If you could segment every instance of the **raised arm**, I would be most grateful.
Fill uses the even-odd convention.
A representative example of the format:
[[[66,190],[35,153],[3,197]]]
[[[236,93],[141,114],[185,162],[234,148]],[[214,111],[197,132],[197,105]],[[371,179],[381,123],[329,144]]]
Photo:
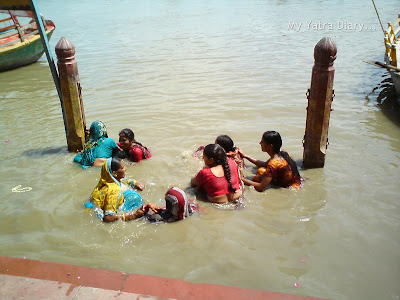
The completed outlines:
[[[240,149],[238,150],[240,155],[245,159],[246,159],[257,166],[258,167],[267,167],[267,162],[266,162],[259,160],[253,158],[247,155]]]

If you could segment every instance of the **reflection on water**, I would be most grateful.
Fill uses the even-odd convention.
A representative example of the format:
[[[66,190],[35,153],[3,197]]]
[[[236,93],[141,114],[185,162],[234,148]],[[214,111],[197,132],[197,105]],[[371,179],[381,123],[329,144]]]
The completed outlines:
[[[388,71],[384,73],[382,82],[372,89],[372,90],[368,95],[367,93],[366,99],[371,102],[376,104],[385,115],[391,121],[398,126],[400,126],[400,95],[397,94],[392,80]]]
[[[339,20],[365,23],[370,27],[379,26],[373,8],[355,0],[336,4],[326,1],[313,1],[300,4],[296,1],[177,2],[159,1],[147,2],[123,1],[109,8],[109,2],[86,0],[74,4],[44,0],[39,3],[44,15],[55,21],[57,28],[50,43],[53,48],[63,35],[75,44],[87,122],[101,120],[107,125],[110,138],[117,139],[119,130],[128,127],[134,129],[136,139],[151,149],[154,157],[141,163],[127,165],[127,177],[135,178],[147,186],[142,193],[144,201],[165,205],[164,195],[169,186],[179,186],[193,199],[194,191],[189,185],[190,179],[203,164],[190,156],[200,145],[212,143],[219,134],[228,134],[243,151],[258,159],[267,160],[267,154],[261,152],[258,142],[265,130],[278,130],[283,138],[283,146],[301,166],[307,101],[305,94],[310,85],[314,46],[323,36],[330,36],[337,43],[338,55],[335,65],[335,93],[329,131],[329,146],[324,169],[300,170],[306,179],[303,190],[271,189],[262,194],[248,187],[245,192],[245,208],[236,211],[218,209],[206,202],[199,202],[200,210],[188,219],[177,223],[152,225],[143,220],[126,223],[103,224],[89,211],[84,210],[83,205],[98,182],[100,169],[83,170],[72,162],[75,153],[67,153],[62,113],[52,78],[44,59],[38,63],[16,70],[0,73],[0,189],[1,193],[0,228],[0,254],[183,279],[193,281],[269,290],[336,299],[390,299],[400,295],[399,280],[399,202],[400,128],[395,120],[396,111],[385,71],[364,64],[361,59],[378,60],[383,55],[381,33],[377,30],[307,30],[307,22],[320,20],[335,23]],[[389,0],[380,10],[381,17],[391,21],[396,0]],[[298,32],[288,29],[288,21],[303,22],[302,30]],[[254,170],[249,166],[245,176],[251,176]],[[87,17],[87,6],[95,11]]]
[[[31,157],[40,156],[51,155],[55,155],[64,153],[64,154],[68,153],[68,150],[66,146],[61,146],[63,147],[58,147],[46,149],[41,149],[29,150],[22,153],[22,155],[30,156]]]

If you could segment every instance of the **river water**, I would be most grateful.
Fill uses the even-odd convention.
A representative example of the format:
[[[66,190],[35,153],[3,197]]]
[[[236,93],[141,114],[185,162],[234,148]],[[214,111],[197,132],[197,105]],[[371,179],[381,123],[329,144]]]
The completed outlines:
[[[71,162],[75,154],[67,152],[61,109],[45,56],[38,63],[16,70],[0,73],[0,193],[0,254],[201,282],[337,299],[398,299],[400,294],[400,187],[400,118],[391,101],[393,88],[387,72],[367,64],[361,60],[383,60],[383,35],[371,1],[309,1],[302,3],[293,0],[183,1],[170,0],[109,2],[103,0],[62,1],[38,0],[37,5],[44,16],[54,21],[57,27],[50,43],[53,52],[60,37],[67,37],[75,45],[87,123],[101,119],[107,126],[110,137],[117,139],[119,130],[128,127],[134,129],[137,139],[152,150],[152,159],[128,167],[126,175],[144,183],[147,187],[142,193],[145,201],[163,205],[163,195],[169,186],[178,186],[194,197],[189,185],[190,179],[202,165],[190,155],[199,146],[213,142],[218,134],[227,134],[249,155],[264,160],[268,158],[258,144],[264,130],[278,130],[283,138],[283,146],[301,165],[307,101],[305,94],[310,85],[314,46],[323,37],[332,37],[338,48],[334,86],[336,96],[332,105],[329,133],[329,144],[324,168],[300,171],[307,179],[302,190],[272,189],[260,194],[249,187],[245,192],[245,209],[233,211],[218,209],[208,203],[200,202],[200,212],[183,221],[173,224],[150,225],[144,220],[125,223],[104,224],[82,207],[99,180],[100,169],[83,170]],[[386,24],[397,16],[398,0],[375,1],[382,21]],[[254,169],[248,164],[246,175],[251,176]]]

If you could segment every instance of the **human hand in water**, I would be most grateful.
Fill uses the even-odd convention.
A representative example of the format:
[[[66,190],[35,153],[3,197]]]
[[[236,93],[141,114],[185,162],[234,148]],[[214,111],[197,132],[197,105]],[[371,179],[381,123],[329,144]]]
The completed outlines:
[[[141,191],[143,191],[145,189],[145,185],[139,182],[136,182],[135,184],[135,188]]]
[[[152,203],[148,203],[150,204],[147,204],[147,209],[151,209],[152,211],[156,213],[161,209],[158,205]]]
[[[134,214],[136,217],[137,218],[143,217],[145,213],[144,212],[140,207],[138,210],[137,208],[137,210]]]

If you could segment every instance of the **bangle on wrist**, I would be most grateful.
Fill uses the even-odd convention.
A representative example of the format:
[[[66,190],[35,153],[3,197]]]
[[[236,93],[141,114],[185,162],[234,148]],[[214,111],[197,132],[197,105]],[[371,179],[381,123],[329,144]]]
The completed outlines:
[[[122,216],[123,221],[126,221],[125,217],[125,213],[123,213]]]

